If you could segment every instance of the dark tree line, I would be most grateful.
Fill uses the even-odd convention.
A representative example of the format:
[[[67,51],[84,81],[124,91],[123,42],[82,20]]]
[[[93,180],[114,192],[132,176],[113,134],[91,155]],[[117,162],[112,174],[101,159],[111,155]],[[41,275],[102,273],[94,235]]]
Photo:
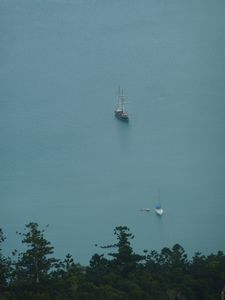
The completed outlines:
[[[225,256],[222,251],[207,256],[197,253],[189,261],[183,248],[178,243],[171,248],[163,248],[160,252],[154,251],[143,251],[143,255],[137,254],[132,249],[131,242],[134,237],[127,226],[120,226],[115,228],[116,244],[98,247],[107,254],[94,254],[91,259],[89,265],[84,267],[74,261],[69,253],[64,260],[54,259],[54,249],[50,242],[45,239],[44,230],[40,230],[37,223],[30,223],[26,225],[23,233],[18,233],[21,237],[23,243],[26,247],[24,253],[19,253],[15,250],[10,258],[3,255],[2,246],[5,239],[2,229],[0,232],[0,300],[166,300],[211,300],[222,299],[222,291],[225,285]]]

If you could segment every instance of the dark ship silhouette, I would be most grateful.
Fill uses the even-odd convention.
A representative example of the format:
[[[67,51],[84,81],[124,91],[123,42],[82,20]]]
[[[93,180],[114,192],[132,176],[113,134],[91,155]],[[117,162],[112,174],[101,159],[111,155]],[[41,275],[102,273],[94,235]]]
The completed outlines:
[[[128,114],[125,110],[124,104],[125,100],[125,95],[124,97],[123,88],[121,91],[119,86],[118,97],[118,104],[114,112],[116,118],[117,118],[122,121],[128,122],[129,120]]]

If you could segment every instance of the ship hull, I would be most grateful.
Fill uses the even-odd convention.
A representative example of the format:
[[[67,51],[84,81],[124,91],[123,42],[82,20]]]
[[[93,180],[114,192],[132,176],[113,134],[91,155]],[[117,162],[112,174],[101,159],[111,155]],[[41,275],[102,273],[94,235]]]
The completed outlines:
[[[120,120],[126,122],[130,121],[129,120],[129,118],[127,114],[128,113],[126,113],[119,111],[115,111],[115,117]]]
[[[155,211],[157,215],[162,216],[163,214],[163,209],[161,208],[155,208]]]

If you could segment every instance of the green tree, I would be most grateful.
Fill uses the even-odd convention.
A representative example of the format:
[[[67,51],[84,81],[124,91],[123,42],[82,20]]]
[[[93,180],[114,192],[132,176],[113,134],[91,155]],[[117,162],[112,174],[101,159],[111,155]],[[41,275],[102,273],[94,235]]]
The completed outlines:
[[[0,292],[3,292],[6,288],[8,286],[8,282],[10,274],[11,267],[11,263],[10,259],[5,257],[2,253],[1,243],[2,245],[3,241],[4,243],[5,237],[3,233],[2,229],[0,229]]]
[[[57,269],[50,275],[52,275],[51,279],[52,279],[49,286],[50,293],[51,293],[54,299],[60,296],[61,296],[63,300],[76,298],[78,288],[81,282],[85,281],[86,268],[82,266],[78,263],[75,263],[74,260],[70,254],[67,254],[64,260],[57,264]]]
[[[113,245],[103,246],[100,248],[116,248],[117,252],[107,254],[113,258],[111,262],[111,266],[115,268],[115,270],[119,272],[122,276],[126,277],[128,276],[130,272],[134,271],[137,267],[139,262],[143,260],[144,258],[145,257],[134,253],[133,249],[132,249],[130,240],[134,239],[134,234],[130,233],[130,229],[126,226],[119,226],[114,229],[114,234],[116,235],[117,239],[117,243]]]
[[[208,256],[201,255],[201,253],[196,253],[194,257],[190,266],[190,273],[192,277],[192,284],[191,286],[197,299],[201,300],[210,299],[218,299],[218,296],[222,290],[225,284],[225,257],[224,252],[220,251],[216,254],[212,254]]]
[[[105,277],[110,271],[109,265],[109,261],[105,258],[103,254],[102,255],[94,254],[91,259],[90,261],[90,265],[87,269],[87,278],[96,284],[98,284],[99,285],[104,283],[105,281]]]
[[[16,270],[15,274],[16,274],[18,280],[25,281],[37,286],[40,283],[44,281],[49,278],[49,273],[53,270],[56,265],[58,261],[57,259],[49,257],[51,255],[55,252],[53,251],[54,247],[44,238],[44,230],[40,230],[37,223],[31,222],[25,226],[25,232],[20,234],[23,238],[22,243],[27,246],[27,250],[19,255],[18,263],[17,261],[16,266]]]

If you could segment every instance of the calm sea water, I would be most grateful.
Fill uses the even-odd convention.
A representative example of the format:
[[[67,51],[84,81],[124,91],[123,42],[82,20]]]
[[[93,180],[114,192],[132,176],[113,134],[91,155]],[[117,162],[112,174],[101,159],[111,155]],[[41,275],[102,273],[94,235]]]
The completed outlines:
[[[103,0],[0,0],[0,151],[1,155],[0,184],[0,225],[8,237],[5,247],[9,251],[19,247],[19,242],[14,232],[23,230],[25,224],[31,221],[37,222],[43,227],[50,224],[45,236],[55,245],[56,256],[62,257],[69,252],[81,263],[87,263],[96,250],[94,243],[105,245],[114,242],[113,230],[116,225],[127,225],[135,235],[133,246],[138,253],[144,249],[152,250],[180,243],[191,256],[196,251],[207,253],[225,249],[225,96],[225,2],[221,0],[172,0],[115,1]],[[127,109],[130,114],[130,124],[124,124],[114,118],[115,97],[119,83],[123,87],[128,98]],[[165,213],[161,220],[153,212],[143,213],[138,210],[143,207],[155,208],[159,187],[161,192],[161,200]]]

